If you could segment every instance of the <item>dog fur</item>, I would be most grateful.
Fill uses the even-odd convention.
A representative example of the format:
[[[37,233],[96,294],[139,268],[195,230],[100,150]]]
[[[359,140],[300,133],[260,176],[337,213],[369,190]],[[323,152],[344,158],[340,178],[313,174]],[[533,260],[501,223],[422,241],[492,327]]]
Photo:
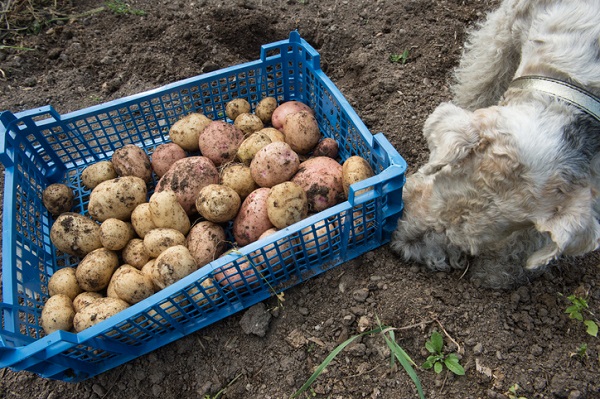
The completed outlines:
[[[582,255],[597,249],[600,243],[600,226],[597,219],[600,211],[600,122],[563,101],[541,92],[508,87],[511,81],[520,76],[535,75],[559,79],[583,88],[600,97],[600,0],[506,0],[470,35],[455,75],[456,83],[452,86],[453,102],[440,104],[424,123],[423,131],[431,153],[428,162],[408,178],[403,195],[405,211],[392,238],[391,248],[406,259],[422,263],[432,270],[445,270],[468,267],[471,275],[490,287],[503,288],[521,283],[541,272],[558,257]]]

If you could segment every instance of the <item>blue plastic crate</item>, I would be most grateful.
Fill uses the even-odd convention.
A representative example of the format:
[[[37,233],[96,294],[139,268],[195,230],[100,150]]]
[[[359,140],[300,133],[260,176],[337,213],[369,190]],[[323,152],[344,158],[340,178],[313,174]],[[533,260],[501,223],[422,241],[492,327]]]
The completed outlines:
[[[34,372],[45,378],[69,381],[81,381],[115,367],[262,301],[284,290],[388,242],[403,209],[402,190],[405,180],[406,163],[381,132],[373,136],[340,92],[320,68],[320,55],[295,31],[288,39],[262,46],[259,60],[197,76],[142,93],[63,115],[48,106],[14,114],[8,111],[0,113],[0,158],[5,167],[3,216],[1,332],[0,341],[0,367]],[[58,268],[77,265],[79,259],[57,252],[50,241],[49,234],[53,219],[42,204],[41,193],[48,184],[62,182],[74,189],[76,200],[74,211],[85,214],[90,193],[81,183],[80,174],[86,166],[110,158],[114,151],[126,144],[134,143],[150,154],[160,144],[168,141],[168,130],[173,123],[188,113],[200,111],[212,119],[225,119],[225,104],[236,97],[246,98],[253,107],[265,96],[277,97],[278,101],[299,100],[314,108],[323,135],[338,140],[342,161],[353,155],[360,155],[369,161],[376,175],[352,186],[348,200],[214,261],[185,278],[105,321],[80,333],[58,331],[46,336],[40,326],[41,309],[48,296],[47,280]],[[240,276],[236,282],[214,272],[220,268],[230,268]],[[360,195],[354,194],[365,188],[371,189]]]

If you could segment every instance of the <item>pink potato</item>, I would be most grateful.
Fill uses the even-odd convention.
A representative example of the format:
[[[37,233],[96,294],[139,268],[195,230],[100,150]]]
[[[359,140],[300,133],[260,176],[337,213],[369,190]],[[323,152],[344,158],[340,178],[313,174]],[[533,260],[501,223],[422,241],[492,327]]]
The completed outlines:
[[[301,164],[298,171],[291,181],[301,186],[307,194],[309,212],[319,212],[336,204],[344,199],[344,194],[342,182],[342,165],[333,159],[325,156],[321,156],[308,159]]]
[[[202,132],[199,137],[199,148],[203,156],[208,157],[217,167],[231,161],[236,157],[238,149],[244,139],[244,132],[232,124],[222,121],[212,121]]]
[[[196,262],[198,268],[204,266],[220,256],[225,251],[226,236],[224,228],[220,225],[209,221],[201,221],[194,225],[187,236],[186,245],[190,253]]]
[[[152,167],[157,176],[160,178],[166,173],[175,162],[186,157],[187,156],[185,151],[182,147],[175,143],[165,143],[158,146],[153,153],[151,159]]]
[[[247,257],[237,259],[237,264],[233,262],[228,263],[221,267],[215,269],[214,279],[219,282],[220,285],[227,289],[231,286],[238,287],[255,282],[260,273],[264,268],[264,265],[253,264],[249,262]],[[231,250],[222,255],[225,256],[231,252]]]
[[[150,160],[148,156],[143,149],[133,144],[128,144],[116,150],[111,159],[115,171],[118,176],[135,176],[140,178],[147,183],[150,182],[152,175],[152,168]]]
[[[233,235],[238,245],[242,247],[255,241],[267,230],[274,227],[269,219],[267,209],[267,201],[271,188],[259,188],[248,195],[242,204],[233,224]]]
[[[219,182],[219,173],[213,162],[209,158],[202,156],[194,156],[184,158],[174,163],[168,171],[159,181],[154,192],[160,192],[166,190],[170,190],[175,192],[178,201],[189,216],[197,212],[195,204],[196,199],[201,189],[209,184],[215,184]]]
[[[292,149],[289,144],[282,142],[273,142],[261,148],[254,156],[250,164],[250,168],[252,179],[261,187],[271,187],[289,180],[297,172],[300,162],[298,155]]]
[[[283,126],[285,118],[288,114],[295,113],[301,111],[308,111],[314,115],[314,111],[307,105],[299,101],[288,101],[278,106],[273,112],[271,118],[271,123],[274,128],[281,130]]]
[[[334,159],[338,156],[338,152],[339,148],[336,140],[332,138],[323,138],[317,145],[314,150],[312,155],[313,157],[320,156],[326,156]]]

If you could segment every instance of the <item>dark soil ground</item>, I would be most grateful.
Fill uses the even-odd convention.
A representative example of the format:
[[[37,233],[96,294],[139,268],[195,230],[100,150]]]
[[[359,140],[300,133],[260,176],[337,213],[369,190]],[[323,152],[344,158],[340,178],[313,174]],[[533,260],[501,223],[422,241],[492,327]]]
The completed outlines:
[[[416,368],[427,398],[508,398],[508,389],[518,383],[518,393],[525,398],[600,398],[600,340],[587,334],[582,323],[567,316],[567,296],[574,293],[589,300],[590,309],[600,316],[600,290],[598,254],[560,261],[540,278],[514,290],[494,291],[482,288],[459,273],[429,273],[412,264],[406,264],[384,246],[286,291],[284,305],[275,312],[263,337],[243,332],[244,311],[89,380],[77,384],[45,380],[28,372],[0,371],[0,398],[78,399],[83,398],[213,398],[226,387],[225,398],[287,398],[296,391],[338,343],[358,332],[360,317],[374,325],[377,317],[396,330],[396,340],[420,366],[426,359],[425,343],[433,330],[443,332],[446,353],[456,353],[466,370],[465,376]],[[0,109],[16,112],[49,104],[64,113],[146,90],[205,72],[259,58],[260,45],[287,38],[294,28],[321,53],[321,65],[373,133],[383,132],[414,170],[429,157],[420,129],[426,117],[442,101],[449,100],[449,84],[467,31],[497,4],[496,0],[347,0],[129,1],[130,10],[142,10],[144,15],[96,10],[102,4],[88,0],[60,7],[61,13],[79,18],[42,25],[37,35],[4,36],[4,44],[30,49],[0,49]],[[381,335],[363,337],[342,352],[302,397],[329,398],[417,398],[414,386],[404,370],[390,367],[389,353]],[[407,51],[406,63],[390,61],[390,57]],[[270,310],[278,304],[274,299],[264,302]],[[52,13],[38,13],[40,20],[52,18]],[[581,345],[588,345],[585,354],[576,354]]]

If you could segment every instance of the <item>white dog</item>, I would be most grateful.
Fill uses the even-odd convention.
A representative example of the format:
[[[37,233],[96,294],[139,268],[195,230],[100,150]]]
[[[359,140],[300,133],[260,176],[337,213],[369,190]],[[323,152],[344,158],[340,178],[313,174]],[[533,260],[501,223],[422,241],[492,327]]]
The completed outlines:
[[[428,117],[423,129],[430,151],[430,160],[408,179],[404,191],[405,210],[392,239],[391,248],[406,259],[423,263],[433,270],[469,267],[470,272],[488,286],[505,287],[524,281],[560,256],[580,255],[595,250],[600,245],[600,226],[597,219],[599,213],[600,165],[600,0],[509,0],[503,2],[470,36],[456,74],[453,103],[443,103]]]

